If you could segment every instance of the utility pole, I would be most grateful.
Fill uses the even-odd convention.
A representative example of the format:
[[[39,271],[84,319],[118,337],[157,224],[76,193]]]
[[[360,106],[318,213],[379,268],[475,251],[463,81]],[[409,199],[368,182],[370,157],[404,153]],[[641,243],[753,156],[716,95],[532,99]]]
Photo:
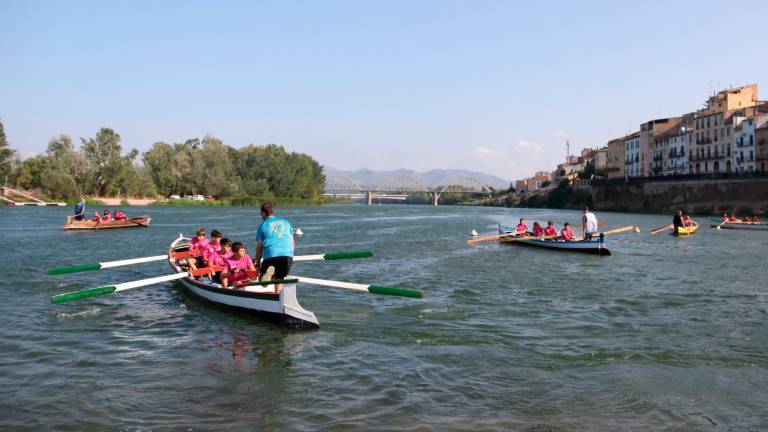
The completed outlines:
[[[569,139],[566,139],[566,163],[569,159],[570,155],[570,148]]]

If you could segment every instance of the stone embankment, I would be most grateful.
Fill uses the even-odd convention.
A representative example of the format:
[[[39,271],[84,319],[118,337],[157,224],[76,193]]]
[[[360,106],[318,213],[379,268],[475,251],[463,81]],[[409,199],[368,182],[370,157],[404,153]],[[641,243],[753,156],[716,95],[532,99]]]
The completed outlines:
[[[638,183],[593,184],[589,187],[595,208],[608,211],[645,212],[670,212],[680,209],[690,213],[703,214],[716,214],[735,211],[738,215],[749,214],[768,214],[768,179],[753,179],[744,179],[692,180],[688,181],[650,181]]]

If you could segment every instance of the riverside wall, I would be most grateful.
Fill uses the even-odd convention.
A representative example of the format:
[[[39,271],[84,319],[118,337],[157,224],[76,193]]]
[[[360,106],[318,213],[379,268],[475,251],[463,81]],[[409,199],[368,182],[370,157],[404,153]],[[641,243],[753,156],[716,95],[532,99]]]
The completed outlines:
[[[728,179],[669,181],[651,181],[635,183],[616,183],[594,184],[589,186],[596,209],[609,211],[648,212],[670,212],[681,209],[689,213],[704,214],[717,214],[734,211],[741,215],[758,213],[768,216],[768,178],[753,179]]]

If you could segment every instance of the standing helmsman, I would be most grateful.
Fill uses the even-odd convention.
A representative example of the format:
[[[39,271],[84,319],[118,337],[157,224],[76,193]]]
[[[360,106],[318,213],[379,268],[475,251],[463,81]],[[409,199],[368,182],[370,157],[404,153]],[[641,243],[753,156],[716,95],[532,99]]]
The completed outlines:
[[[584,213],[582,219],[582,229],[584,236],[584,240],[589,240],[593,238],[593,236],[597,235],[598,229],[598,220],[594,213],[590,212],[589,208],[585,206],[583,211]]]
[[[74,211],[74,215],[73,219],[77,221],[80,221],[84,220],[85,211],[86,203],[84,199],[81,199],[75,206]]]
[[[683,211],[682,210],[678,210],[676,214],[675,214],[673,218],[673,222],[674,234],[678,234],[678,230],[680,227],[684,227]]]
[[[294,252],[294,230],[287,220],[274,215],[274,209],[272,204],[268,202],[262,204],[260,213],[262,220],[257,229],[256,240],[256,253],[254,263],[259,267],[262,281],[285,279],[291,268]],[[282,284],[276,284],[275,288],[276,293],[280,291]]]

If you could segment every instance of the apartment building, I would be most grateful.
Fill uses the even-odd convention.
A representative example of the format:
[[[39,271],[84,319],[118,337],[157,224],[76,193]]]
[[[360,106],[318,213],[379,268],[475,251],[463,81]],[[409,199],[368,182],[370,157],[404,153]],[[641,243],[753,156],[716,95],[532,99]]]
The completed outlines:
[[[535,173],[535,175],[531,177],[515,181],[515,188],[518,193],[525,193],[543,188],[552,183],[554,176],[552,172],[540,171]]]
[[[634,132],[624,138],[625,168],[625,178],[636,177],[642,176],[641,165],[644,161],[645,157],[640,148],[640,132]]]
[[[618,138],[608,141],[606,148],[606,166],[608,178],[620,178],[624,177],[625,171],[625,158],[624,145],[625,137]]]
[[[696,113],[693,121],[694,131],[694,145],[689,155],[695,173],[717,173],[733,171],[733,137],[732,139],[733,129],[738,123],[740,118],[749,116],[750,108],[755,106],[758,102],[757,93],[758,89],[756,84],[744,86],[719,92],[708,99],[706,108],[700,110]]]
[[[734,171],[741,173],[753,173],[757,170],[761,170],[761,166],[757,162],[757,130],[765,126],[768,121],[768,107],[763,106],[756,106],[752,113],[749,117],[738,115],[734,115],[734,128],[732,148],[733,146],[733,161]]]
[[[652,120],[641,125],[639,138],[641,159],[639,166],[640,173],[639,176],[645,176],[660,175],[664,162],[664,156],[660,147],[656,149],[656,137],[662,135],[671,130],[675,130],[681,126],[683,117],[671,117]]]

